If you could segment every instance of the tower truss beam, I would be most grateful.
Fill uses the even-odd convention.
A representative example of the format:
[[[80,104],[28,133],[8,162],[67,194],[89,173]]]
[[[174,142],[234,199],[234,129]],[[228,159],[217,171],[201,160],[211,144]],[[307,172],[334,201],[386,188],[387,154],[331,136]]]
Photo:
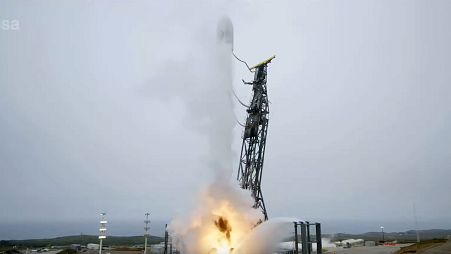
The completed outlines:
[[[247,117],[242,138],[242,145],[237,178],[240,184],[241,188],[250,190],[255,201],[254,208],[261,209],[265,220],[269,220],[265,205],[261,188],[262,173],[264,160],[268,124],[269,104],[267,93],[267,64],[275,57],[272,57],[251,68],[254,72],[254,80],[245,84],[252,85],[253,97],[247,110]]]

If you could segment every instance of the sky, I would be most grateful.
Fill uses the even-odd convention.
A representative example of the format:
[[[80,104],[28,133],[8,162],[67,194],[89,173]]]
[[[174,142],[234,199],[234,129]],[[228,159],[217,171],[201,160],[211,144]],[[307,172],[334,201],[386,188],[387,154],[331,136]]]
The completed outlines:
[[[0,191],[0,239],[56,236],[63,234],[96,233],[99,213],[105,211],[110,222],[110,233],[114,235],[141,235],[145,211],[152,214],[151,234],[162,235],[163,225],[177,215],[190,210],[197,194],[213,176],[206,157],[208,150],[206,137],[199,121],[189,110],[186,100],[216,103],[203,88],[202,78],[209,75],[201,60],[210,54],[208,45],[215,43],[217,22],[226,14],[234,24],[234,52],[251,65],[276,54],[268,69],[268,94],[271,105],[262,188],[269,217],[295,217],[321,222],[325,232],[355,232],[378,231],[382,224],[387,232],[415,229],[414,205],[419,228],[451,228],[451,130],[451,15],[451,1],[366,0],[250,1],[49,1],[0,1]],[[251,90],[240,79],[251,80],[252,76],[240,62],[234,65],[234,89],[242,101],[251,99]],[[237,125],[233,142],[236,167],[229,170],[236,175],[242,130]],[[234,109],[237,119],[244,123],[245,109],[237,103]]]

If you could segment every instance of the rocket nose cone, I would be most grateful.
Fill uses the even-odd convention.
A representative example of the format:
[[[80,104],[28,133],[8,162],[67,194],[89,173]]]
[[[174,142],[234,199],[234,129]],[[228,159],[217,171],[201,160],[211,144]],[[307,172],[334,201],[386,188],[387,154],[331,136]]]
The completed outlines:
[[[233,49],[233,25],[231,21],[228,17],[224,17],[218,22],[217,31],[217,39],[218,43],[223,43],[230,44],[232,47]]]

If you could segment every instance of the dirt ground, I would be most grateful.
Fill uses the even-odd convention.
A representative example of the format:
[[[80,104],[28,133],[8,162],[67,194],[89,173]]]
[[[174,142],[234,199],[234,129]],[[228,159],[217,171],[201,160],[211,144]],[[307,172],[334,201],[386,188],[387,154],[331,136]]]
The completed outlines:
[[[451,239],[445,243],[438,246],[426,249],[418,253],[427,254],[450,254],[451,252]]]
[[[327,248],[327,252],[325,253],[332,254],[384,254],[389,254],[394,253],[400,249],[402,247],[407,246],[405,245],[398,245],[396,246],[375,246],[369,247],[363,246],[359,247],[343,248]]]

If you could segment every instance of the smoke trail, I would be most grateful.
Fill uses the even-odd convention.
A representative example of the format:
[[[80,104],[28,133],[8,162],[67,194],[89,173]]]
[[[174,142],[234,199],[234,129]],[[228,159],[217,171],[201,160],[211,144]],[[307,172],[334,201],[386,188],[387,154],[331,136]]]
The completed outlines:
[[[233,131],[236,124],[234,113],[234,104],[232,94],[233,63],[232,59],[233,37],[233,29],[230,19],[225,18],[220,21],[216,40],[210,37],[208,41],[202,41],[192,49],[192,55],[184,61],[175,62],[165,65],[153,79],[160,84],[160,92],[166,93],[167,97],[175,97],[181,100],[187,109],[187,117],[194,130],[206,136],[208,144],[208,168],[212,169],[216,180],[230,179],[232,170],[232,151]]]
[[[187,110],[188,127],[206,136],[208,144],[208,168],[214,172],[214,178],[223,180],[230,178],[232,170],[232,150],[233,130],[236,124],[234,113],[234,105],[232,96],[230,92],[232,90],[233,64],[230,44],[216,42],[215,38],[206,36],[215,34],[208,32],[188,50],[191,52],[190,57],[183,60],[174,61],[166,64],[159,70],[151,81],[159,86],[157,97],[177,98],[182,101]]]
[[[232,66],[233,30],[230,20],[224,19],[219,22],[217,43],[213,50],[209,73],[202,80],[208,85],[202,93],[207,95],[210,101],[202,116],[206,130],[209,147],[209,167],[215,171],[214,180],[202,194],[196,210],[191,214],[183,218],[177,218],[170,224],[169,229],[177,241],[177,246],[182,249],[184,253],[192,254],[218,252],[222,250],[228,254],[249,232],[260,218],[259,212],[251,208],[253,203],[249,193],[238,188],[238,183],[231,183],[230,178],[232,170],[232,149],[233,131],[235,124],[233,101],[231,96],[233,75]],[[194,103],[194,107],[201,106]]]
[[[203,48],[203,52],[190,59],[187,63],[171,64],[170,69],[172,75],[168,75],[165,86],[175,88],[170,91],[170,95],[179,97],[186,106],[191,122],[195,122],[196,130],[207,135],[208,144],[208,166],[214,173],[213,181],[200,193],[198,202],[193,211],[176,218],[171,222],[168,228],[177,248],[187,254],[212,253],[238,253],[247,254],[256,253],[260,254],[269,253],[277,248],[277,243],[291,231],[292,221],[283,220],[275,220],[264,223],[255,228],[255,224],[263,218],[261,212],[252,208],[254,202],[249,191],[240,189],[237,182],[231,180],[233,170],[232,159],[232,150],[233,130],[235,126],[234,106],[232,94],[233,66],[232,60],[233,38],[233,28],[230,20],[224,19],[219,22],[218,43]],[[180,79],[185,80],[181,85]]]

